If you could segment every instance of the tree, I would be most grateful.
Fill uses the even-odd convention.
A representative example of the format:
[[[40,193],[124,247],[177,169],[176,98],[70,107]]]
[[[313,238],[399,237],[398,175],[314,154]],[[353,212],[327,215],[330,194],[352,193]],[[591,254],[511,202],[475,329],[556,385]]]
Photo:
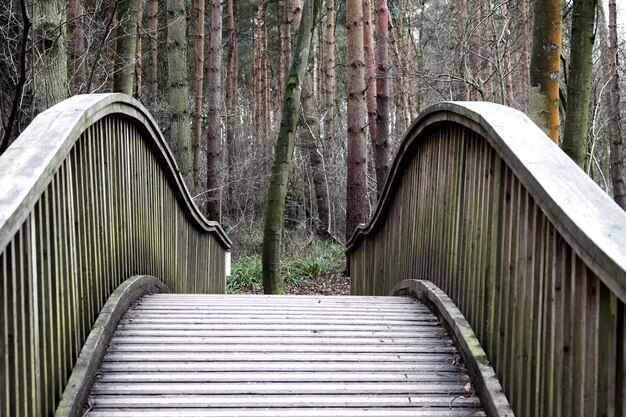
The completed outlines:
[[[221,140],[221,89],[222,35],[222,5],[221,0],[211,0],[211,27],[209,63],[207,101],[208,105],[207,125],[207,212],[209,219],[217,221],[221,221],[221,151],[222,147]]]
[[[33,19],[34,43],[34,52],[33,56],[35,76],[33,88],[35,112],[38,113],[45,110],[61,101],[67,97],[67,53],[66,28],[65,24],[66,18],[66,6],[64,1],[56,0],[41,0],[35,3]]]
[[[189,120],[189,111],[188,106],[189,96],[187,76],[185,46],[186,48],[186,13],[184,0],[167,0],[167,50],[168,88],[168,100],[171,107],[171,116],[170,143],[180,171],[188,184],[192,184],[191,172],[192,166],[191,139]]]
[[[363,39],[364,59],[365,67],[364,71],[365,75],[366,100],[368,127],[372,151],[375,155],[377,140],[377,109],[376,72],[372,21],[371,10],[371,4],[370,0],[362,0],[363,18]]]
[[[150,51],[148,83],[148,95],[152,104],[155,106],[158,94],[158,24],[159,0],[150,0],[150,4],[148,20],[148,32],[150,35],[149,47]]]
[[[84,30],[82,18],[84,9],[83,0],[67,0],[67,16],[68,20],[67,24],[68,32],[68,75],[70,78],[70,89],[72,94],[78,94],[85,85],[85,49]]]
[[[595,16],[597,5],[597,0],[574,0],[573,5],[571,40],[571,48],[568,74],[566,112],[562,148],[567,155],[582,168],[584,168],[586,154],[589,119],[589,113],[590,91],[592,75],[592,53],[594,41],[594,34]]]
[[[263,248],[262,261],[264,293],[279,294],[284,292],[283,281],[280,275],[280,263],[281,235],[284,213],[285,197],[287,189],[289,174],[292,165],[295,140],[300,113],[301,97],[301,89],[306,73],[313,30],[313,26],[321,0],[305,0],[290,70],[287,78],[283,101],[283,107],[280,128],[275,148],[275,152],[266,202],[264,221]]]
[[[325,97],[326,101],[325,106],[326,113],[324,121],[324,137],[326,145],[324,149],[329,149],[333,142],[335,125],[335,97],[336,93],[335,78],[335,19],[334,0],[326,0],[326,59],[325,84]]]
[[[347,125],[348,131],[347,156],[346,237],[349,238],[359,223],[366,222],[366,197],[365,176],[366,168],[365,145],[365,96],[363,38],[363,23],[362,0],[347,0],[346,7],[347,43],[346,51],[347,77],[347,91],[348,95],[347,110]]]
[[[389,167],[389,84],[388,41],[389,11],[387,5],[387,0],[376,0],[376,9],[377,13],[376,26],[376,61],[377,65],[376,84],[377,117],[376,121],[377,125],[376,130],[377,134],[376,141],[374,148],[374,160],[376,175],[377,192],[379,196],[383,189]]]
[[[562,25],[560,0],[535,0],[535,6],[532,35],[533,39],[530,72],[530,117],[554,142],[558,144],[559,128],[559,86],[560,64],[561,38]]]
[[[619,103],[620,98],[619,77],[617,57],[617,21],[616,0],[609,0],[609,38],[610,82],[610,123],[609,123],[611,142],[610,153],[611,174],[614,200],[621,208],[626,210],[626,189],[624,181],[624,169],[623,148],[621,126],[620,106]]]
[[[125,94],[132,95],[133,91],[135,76],[136,41],[137,27],[137,6],[138,0],[119,0],[117,4],[118,18],[118,24],[116,34],[115,59],[114,57],[115,67],[113,80],[113,90],[117,92],[121,92]]]
[[[201,153],[203,102],[203,91],[205,56],[204,58],[205,42],[205,0],[196,0],[194,13],[196,21],[195,27],[194,52],[195,57],[194,74],[194,107],[193,130],[193,161],[194,185],[196,193],[201,192],[201,174],[200,169]]]

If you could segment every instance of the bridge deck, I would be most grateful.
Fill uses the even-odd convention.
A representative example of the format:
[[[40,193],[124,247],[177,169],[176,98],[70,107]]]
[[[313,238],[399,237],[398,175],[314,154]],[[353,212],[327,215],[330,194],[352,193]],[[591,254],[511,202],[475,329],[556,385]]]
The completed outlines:
[[[162,294],[145,296],[125,314],[114,335],[89,398],[89,417],[114,416],[378,416],[484,416],[479,399],[472,392],[468,376],[464,373],[458,352],[431,310],[409,298],[390,297],[230,296],[180,295]]]

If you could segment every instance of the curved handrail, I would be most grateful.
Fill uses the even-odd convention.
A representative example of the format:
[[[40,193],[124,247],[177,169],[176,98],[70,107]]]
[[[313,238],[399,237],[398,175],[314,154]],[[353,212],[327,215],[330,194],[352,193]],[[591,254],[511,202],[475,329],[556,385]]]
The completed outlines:
[[[572,415],[599,416],[626,412],[626,404],[622,401],[626,369],[623,353],[626,345],[625,307],[626,293],[626,214],[522,113],[499,105],[487,103],[444,103],[428,108],[410,128],[399,149],[377,207],[369,223],[358,228],[347,244],[352,292],[361,295],[386,295],[401,279],[429,280],[446,292],[464,314],[485,349],[517,416]]]
[[[346,245],[348,253],[381,224],[403,173],[402,168],[418,143],[425,137],[424,133],[436,124],[449,121],[463,125],[479,133],[493,146],[506,163],[514,172],[560,232],[601,279],[622,301],[626,301],[626,213],[575,164],[522,112],[495,103],[479,102],[444,102],[429,107],[412,123],[398,149],[376,209],[368,223],[357,228]]]
[[[225,292],[228,254],[231,243],[218,223],[206,220],[192,200],[169,149],[153,118],[139,102],[123,94],[93,94],[73,97],[40,114],[0,158],[0,304],[0,414],[27,417],[50,415],[56,406],[79,352],[98,314],[108,297],[123,280],[132,275],[156,275],[174,292]]]
[[[229,248],[232,244],[218,222],[207,220],[195,204],[185,184],[172,154],[161,132],[153,118],[144,106],[138,101],[127,95],[116,93],[76,95],[39,114],[33,121],[5,152],[0,159],[0,178],[11,178],[11,182],[5,182],[0,189],[0,249],[4,248],[26,217],[37,199],[47,185],[51,174],[57,170],[80,136],[90,125],[109,115],[120,114],[133,120],[137,127],[145,129],[148,134],[143,137],[155,140],[151,145],[160,152],[163,162],[162,168],[169,171],[169,177],[182,205],[197,228],[210,232],[215,232],[224,247]],[[42,144],[42,137],[47,139]]]

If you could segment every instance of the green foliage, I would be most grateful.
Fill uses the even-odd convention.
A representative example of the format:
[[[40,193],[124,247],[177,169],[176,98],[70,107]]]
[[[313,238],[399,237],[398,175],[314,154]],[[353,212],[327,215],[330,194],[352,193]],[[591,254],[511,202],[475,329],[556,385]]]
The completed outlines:
[[[247,292],[251,291],[255,285],[260,286],[262,281],[262,265],[260,257],[258,256],[245,256],[240,258],[233,263],[231,275],[228,279],[227,286],[227,293],[232,294],[232,293]]]
[[[338,268],[344,257],[344,247],[335,243],[320,241],[316,241],[302,246],[296,245],[286,252],[281,263],[281,273],[287,286],[299,286],[306,280],[315,280],[327,276]],[[262,268],[260,255],[244,256],[238,259],[233,263],[232,274],[228,279],[227,288],[228,293],[236,293],[249,292],[262,288]]]

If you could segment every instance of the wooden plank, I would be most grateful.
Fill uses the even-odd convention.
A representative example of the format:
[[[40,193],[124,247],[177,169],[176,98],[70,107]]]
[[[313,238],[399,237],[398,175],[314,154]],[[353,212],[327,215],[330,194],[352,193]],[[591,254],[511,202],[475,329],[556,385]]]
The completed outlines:
[[[456,353],[457,349],[452,345],[443,343],[420,345],[388,345],[384,344],[368,345],[351,344],[337,345],[299,344],[284,345],[276,344],[268,344],[264,345],[254,344],[184,344],[180,343],[158,344],[111,344],[108,351],[113,353],[126,352],[214,352],[260,353],[269,352],[330,353],[394,353],[398,354],[413,353]]]
[[[483,411],[463,409],[460,410],[427,408],[421,409],[416,407],[412,408],[391,408],[384,406],[358,409],[354,408],[292,408],[252,409],[248,408],[218,409],[167,409],[166,416],[171,417],[300,417],[304,415],[308,417],[370,417],[374,416],[397,417],[486,417]],[[164,417],[164,410],[117,410],[104,409],[89,411],[89,417]]]
[[[356,371],[330,372],[304,372],[292,371],[280,372],[276,371],[268,372],[249,372],[244,371],[234,372],[141,372],[110,372],[99,375],[98,382],[102,383],[117,382],[161,382],[165,383],[184,382],[296,382],[438,382],[444,381],[465,383],[469,380],[468,376],[457,372],[449,371],[426,370],[421,372],[402,373],[398,372],[360,372]]]
[[[173,393],[162,396],[127,394],[121,395],[100,394],[92,396],[91,406],[96,409],[101,408],[122,408],[126,409],[139,408],[152,409],[160,407],[173,409],[178,408],[242,408],[247,407],[252,408],[317,407],[323,408],[334,407],[413,407],[420,408],[427,407],[448,409],[452,406],[462,409],[479,407],[479,401],[475,398],[457,397],[452,393],[444,395],[425,395],[391,394],[369,395],[339,394],[335,395],[325,394],[312,394],[304,396],[291,396],[271,394],[261,395],[252,395],[243,393],[236,395],[201,395],[197,394],[183,395]]]
[[[357,362],[361,361],[372,362],[387,362],[452,363],[455,359],[455,354],[437,353],[412,354],[408,353],[361,353],[357,355],[350,353],[330,353],[326,354],[291,352],[274,352],[270,350],[262,353],[240,352],[203,352],[187,351],[184,356],[185,362],[229,362],[233,361],[248,362]],[[177,352],[120,352],[112,351],[107,354],[103,360],[105,362],[170,362],[181,359],[181,354]]]
[[[433,395],[462,395],[466,393],[463,383],[455,382],[429,382],[425,383],[413,382],[358,382],[354,383],[346,382],[312,382],[295,384],[282,382],[248,382],[244,383],[232,382],[207,382],[197,383],[193,382],[179,383],[148,383],[135,381],[131,383],[106,383],[96,382],[92,389],[92,398],[101,395],[114,395],[120,393],[125,393],[119,396],[124,401],[134,395],[149,396],[155,395],[162,396],[181,395],[187,398],[197,395],[277,395],[295,397],[321,394],[330,395],[357,395],[361,396],[370,395],[395,394],[420,395],[424,394]],[[131,401],[126,401],[124,407],[131,407]]]
[[[306,362],[249,362],[245,363],[239,362],[196,362],[177,361],[173,362],[102,362],[100,372],[226,372],[230,371],[235,372],[269,372],[273,371],[280,372],[292,371],[323,372],[379,372],[379,371],[408,373],[426,371],[433,371],[433,363],[375,362],[334,362],[330,361],[310,363]],[[459,366],[449,363],[437,364],[435,372],[460,372]]]
[[[428,337],[423,336],[417,337],[356,337],[342,338],[338,337],[332,338],[321,338],[314,335],[295,337],[267,336],[268,335],[246,337],[245,335],[232,337],[228,336],[171,337],[159,334],[152,336],[120,336],[118,331],[118,335],[111,338],[111,344],[117,345],[126,343],[137,344],[151,343],[162,344],[204,344],[208,345],[213,344],[237,344],[264,345],[269,344],[277,346],[284,345],[313,344],[320,347],[330,345],[348,345],[375,346],[387,345],[391,346],[409,344],[413,345],[417,344],[428,345],[452,345],[452,340],[442,339],[440,335]]]

